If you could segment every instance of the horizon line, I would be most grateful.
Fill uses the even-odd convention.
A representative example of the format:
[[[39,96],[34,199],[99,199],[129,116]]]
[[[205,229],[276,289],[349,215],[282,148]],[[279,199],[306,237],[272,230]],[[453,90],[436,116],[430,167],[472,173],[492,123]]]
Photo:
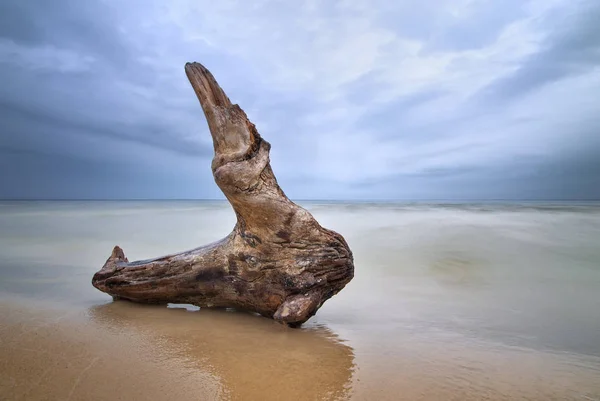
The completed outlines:
[[[358,202],[363,203],[368,202],[372,203],[383,202],[600,202],[600,199],[553,198],[459,198],[455,199],[441,198],[394,198],[366,199],[338,198],[334,199],[320,198],[290,198],[291,201],[296,202],[310,201],[311,202]],[[226,198],[0,198],[0,202],[17,201],[82,201],[184,201],[213,201],[228,202]]]

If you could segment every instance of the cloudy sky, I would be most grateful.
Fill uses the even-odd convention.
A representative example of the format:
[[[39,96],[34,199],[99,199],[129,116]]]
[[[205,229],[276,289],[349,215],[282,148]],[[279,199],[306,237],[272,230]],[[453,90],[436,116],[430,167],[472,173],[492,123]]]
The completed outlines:
[[[239,103],[272,146],[271,161],[281,186],[292,199],[600,199],[600,2],[596,0],[302,0],[120,0],[2,0],[0,8],[0,198],[221,198],[210,172],[212,145],[205,118],[183,71],[186,61],[199,61],[209,68],[234,102]]]

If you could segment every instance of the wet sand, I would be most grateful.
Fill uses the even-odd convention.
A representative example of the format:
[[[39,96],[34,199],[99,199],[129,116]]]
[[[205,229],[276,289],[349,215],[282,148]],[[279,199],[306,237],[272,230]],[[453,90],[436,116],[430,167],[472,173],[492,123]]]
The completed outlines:
[[[228,228],[228,208],[172,205],[134,208],[60,205],[48,209],[14,210],[0,217],[3,227],[12,227],[11,233],[0,233],[0,363],[0,400],[334,400],[600,400],[600,343],[597,256],[598,214],[578,211],[514,211],[507,214],[453,210],[396,210],[355,206],[313,206],[313,211],[323,223],[345,233],[355,253],[358,275],[350,285],[330,301],[301,329],[290,329],[256,315],[224,310],[192,310],[116,302],[92,288],[89,280],[110,247],[109,234],[136,258],[186,248],[188,244],[204,243],[219,230]],[[133,232],[118,227],[142,227],[146,224],[161,231]],[[105,234],[107,225],[116,229]],[[189,216],[203,216],[199,222]]]
[[[361,345],[356,350],[325,327],[311,327],[304,330],[287,329],[268,320],[244,313],[221,311],[192,312],[120,302],[96,306],[83,313],[76,310],[67,311],[5,301],[0,304],[1,329],[0,395],[7,400],[125,400],[142,399],[165,400],[323,400],[344,399],[367,400],[595,400],[600,394],[598,360],[484,344],[461,347],[456,339],[422,341],[405,333],[363,333],[354,343]]]
[[[3,303],[0,307],[3,325],[0,337],[2,345],[0,368],[0,386],[2,399],[19,400],[74,400],[143,399],[164,400],[263,399],[267,400],[294,399],[298,393],[309,399],[343,399],[349,388],[353,363],[352,351],[327,330],[301,331],[288,330],[251,315],[211,310],[202,314],[156,307],[147,307],[121,302],[91,308],[84,314],[77,311],[41,310]]]

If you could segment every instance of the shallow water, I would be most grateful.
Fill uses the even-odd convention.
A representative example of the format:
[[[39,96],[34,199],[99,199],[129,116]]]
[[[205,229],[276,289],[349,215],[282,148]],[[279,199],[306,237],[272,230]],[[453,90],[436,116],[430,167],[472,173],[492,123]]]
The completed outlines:
[[[128,399],[145,396],[155,399],[252,399],[517,400],[600,400],[600,204],[392,204],[301,202],[322,224],[343,234],[355,254],[355,279],[330,301],[300,330],[287,329],[267,319],[244,313],[159,307],[117,302],[90,286],[91,277],[101,266],[115,244],[122,246],[131,261],[189,249],[225,237],[234,225],[234,214],[226,202],[188,201],[138,202],[0,202],[0,310],[1,326],[0,399],[64,399]],[[72,370],[56,368],[65,362]]]

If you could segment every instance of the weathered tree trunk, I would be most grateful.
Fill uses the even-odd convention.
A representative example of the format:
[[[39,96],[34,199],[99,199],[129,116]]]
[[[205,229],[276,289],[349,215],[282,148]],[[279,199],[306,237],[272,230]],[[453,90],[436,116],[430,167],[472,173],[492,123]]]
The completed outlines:
[[[153,259],[129,263],[121,248],[117,245],[101,270],[94,275],[92,282],[96,288],[117,298],[146,303],[188,303],[203,307],[226,307],[257,312],[262,315],[292,326],[298,326],[310,318],[326,300],[338,292],[353,278],[354,270],[352,253],[343,237],[338,233],[321,227],[309,212],[290,201],[279,187],[269,163],[270,144],[262,138],[239,106],[231,103],[210,72],[199,63],[186,63],[185,71],[204,111],[212,135],[215,153],[212,163],[212,170],[216,182],[235,210],[238,221],[230,235],[218,242],[186,252]]]

